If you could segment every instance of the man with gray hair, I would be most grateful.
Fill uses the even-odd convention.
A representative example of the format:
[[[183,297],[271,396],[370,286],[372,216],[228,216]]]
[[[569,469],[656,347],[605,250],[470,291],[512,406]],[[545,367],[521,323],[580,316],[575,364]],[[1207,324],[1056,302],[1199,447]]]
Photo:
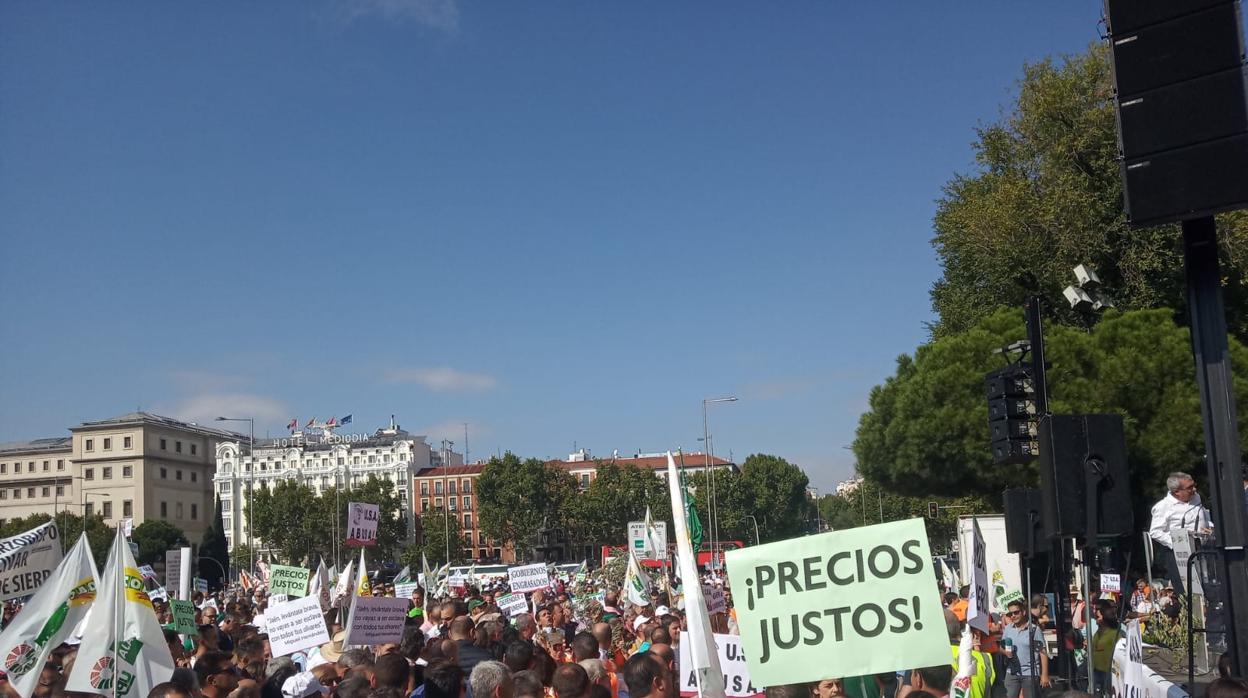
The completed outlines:
[[[1196,533],[1206,533],[1212,530],[1207,511],[1203,507],[1192,476],[1184,472],[1173,472],[1166,479],[1167,494],[1152,507],[1149,535],[1153,542],[1162,546],[1163,552],[1158,557],[1163,559],[1169,579],[1179,595],[1184,593],[1183,582],[1173,548],[1175,531],[1183,529]]]
[[[513,698],[513,683],[510,671],[501,661],[487,660],[476,663],[469,678],[471,693],[474,698]]]
[[[514,625],[523,640],[533,643],[533,639],[537,632],[537,624],[533,615],[528,613],[523,613],[516,616],[514,620]]]

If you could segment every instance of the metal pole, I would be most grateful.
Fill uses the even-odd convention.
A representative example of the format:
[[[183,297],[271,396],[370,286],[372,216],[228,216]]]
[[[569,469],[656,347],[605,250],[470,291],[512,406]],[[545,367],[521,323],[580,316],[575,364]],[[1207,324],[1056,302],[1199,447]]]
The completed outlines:
[[[250,558],[250,573],[254,576],[256,572],[255,559],[255,552],[253,536],[253,501],[255,468],[254,445],[254,418],[248,418],[250,430],[249,437],[249,455],[250,459],[247,509],[248,543]]]
[[[1241,455],[1219,266],[1216,224],[1212,216],[1183,221],[1184,254],[1192,347],[1200,396],[1216,541],[1222,553],[1215,561],[1220,579],[1224,580],[1227,651],[1232,663],[1232,674],[1242,676],[1248,672],[1248,559],[1244,550],[1248,543],[1248,514],[1243,505],[1242,482],[1240,476]]]
[[[708,399],[702,399],[702,413],[704,424],[704,471],[707,475],[709,491],[708,502],[708,522],[711,528],[711,551],[710,560],[713,568],[716,561],[715,492],[714,473],[711,469],[710,454],[711,449],[709,433],[709,426],[707,412]],[[697,554],[695,550],[695,559]]]

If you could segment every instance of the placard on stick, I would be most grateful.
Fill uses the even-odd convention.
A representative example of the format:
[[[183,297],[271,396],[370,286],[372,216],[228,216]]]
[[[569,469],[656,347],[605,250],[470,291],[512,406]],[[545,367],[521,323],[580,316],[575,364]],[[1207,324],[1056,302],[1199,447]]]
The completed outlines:
[[[374,645],[401,642],[408,609],[410,605],[410,599],[383,597],[357,597],[351,610],[350,627],[346,642],[351,645]]]
[[[544,563],[527,565],[508,568],[509,583],[512,592],[528,592],[546,588],[550,582],[548,570]]]
[[[939,593],[923,519],[912,519],[799,538],[729,551],[727,561],[750,674],[755,686],[772,686],[946,664],[950,663],[950,650]]]
[[[329,642],[329,637],[321,611],[319,599],[313,595],[271,607],[266,612],[267,630],[273,656],[283,656]]]

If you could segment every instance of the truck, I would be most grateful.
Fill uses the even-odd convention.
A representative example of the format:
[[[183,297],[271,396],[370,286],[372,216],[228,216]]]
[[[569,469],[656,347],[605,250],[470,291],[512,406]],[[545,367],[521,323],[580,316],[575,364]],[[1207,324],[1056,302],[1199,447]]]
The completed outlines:
[[[1002,604],[1012,597],[1022,597],[1025,592],[1022,581],[1019,554],[1008,552],[1004,515],[978,515],[960,517],[957,523],[957,536],[959,555],[958,575],[963,585],[973,578],[973,557],[970,553],[973,549],[973,522],[977,521],[985,544],[986,562],[990,593],[990,610],[994,613],[1000,613],[1005,610]]]

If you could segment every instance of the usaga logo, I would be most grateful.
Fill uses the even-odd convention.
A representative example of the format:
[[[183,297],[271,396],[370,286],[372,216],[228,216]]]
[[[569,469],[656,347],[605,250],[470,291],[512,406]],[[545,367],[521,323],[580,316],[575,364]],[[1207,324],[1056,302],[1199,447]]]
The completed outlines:
[[[98,689],[110,689],[113,683],[114,675],[112,664],[112,658],[106,656],[98,659],[92,667],[89,674],[89,682],[92,687]]]
[[[32,669],[38,658],[38,654],[35,647],[27,643],[21,643],[13,648],[5,658],[4,667],[6,672],[13,676],[22,676]]]

